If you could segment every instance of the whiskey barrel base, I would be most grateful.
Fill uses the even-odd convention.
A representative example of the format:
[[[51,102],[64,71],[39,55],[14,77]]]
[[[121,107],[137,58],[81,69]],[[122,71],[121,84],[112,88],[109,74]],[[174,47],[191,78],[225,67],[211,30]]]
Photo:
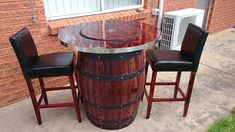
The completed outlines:
[[[125,127],[131,124],[134,120],[136,116],[138,109],[141,97],[143,93],[144,87],[145,82],[144,81],[145,76],[144,67],[144,56],[143,51],[135,51],[135,52],[115,54],[99,54],[79,53],[78,58],[78,63],[77,68],[79,72],[79,79],[81,91],[82,99],[84,103],[87,115],[91,123],[98,127],[105,129],[120,129]]]
[[[135,112],[132,116],[123,118],[118,120],[109,120],[111,121],[96,119],[98,118],[92,117],[93,116],[87,114],[88,118],[89,119],[91,123],[100,128],[105,129],[112,130],[119,129],[129,126],[134,120],[136,116],[137,112]]]

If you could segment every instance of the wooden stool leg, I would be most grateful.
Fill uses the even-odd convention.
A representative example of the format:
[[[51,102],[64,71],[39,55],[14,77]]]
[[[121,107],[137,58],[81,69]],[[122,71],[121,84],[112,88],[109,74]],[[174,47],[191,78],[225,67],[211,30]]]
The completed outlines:
[[[184,109],[183,116],[186,117],[187,115],[189,105],[190,101],[193,88],[195,78],[196,74],[196,72],[191,72],[190,78],[187,91],[186,96],[185,104],[184,105]]]
[[[78,76],[78,72],[75,68],[75,75],[76,83],[78,87],[79,90],[79,83]]]
[[[82,96],[83,98],[80,87],[79,86],[78,72],[77,68],[75,66],[75,76],[78,88],[78,93],[81,95],[79,96],[81,100],[81,103],[83,103],[83,101]],[[79,102],[79,97],[78,100]]]
[[[78,72],[77,67],[78,55],[79,54],[75,53],[74,60],[74,65],[75,77],[78,88],[79,90],[78,79]]]
[[[149,95],[148,99],[148,103],[147,110],[146,119],[149,119],[152,105],[152,103],[154,92],[155,83],[157,75],[157,72],[153,71],[152,76],[151,82]]]
[[[149,64],[146,60],[145,69],[145,83],[147,79],[147,76]]]
[[[74,105],[77,117],[78,121],[81,122],[81,117],[80,112],[79,103],[76,91],[74,83],[73,75],[70,75],[69,78],[71,89],[74,102]]]
[[[147,61],[146,60],[145,67],[145,82],[144,89],[145,89],[147,79],[148,67],[149,65]],[[141,100],[142,102],[144,95],[144,90],[142,95]]]
[[[43,94],[45,104],[48,104],[48,100],[45,88],[45,84],[44,83],[43,78],[39,78],[40,85],[42,94]]]
[[[26,80],[26,81],[30,95],[31,99],[34,109],[37,119],[39,125],[43,124],[42,123],[42,121],[40,111],[38,107],[37,100],[33,87],[32,82],[31,80]]]
[[[81,100],[81,104],[82,103],[84,102],[82,98],[83,97],[81,91],[80,87],[79,86],[79,73],[77,72],[79,72],[77,68],[79,54],[78,52],[76,53],[75,54],[74,60],[75,64],[74,62],[74,68],[76,81],[78,88],[79,92],[77,93],[81,95],[79,96]],[[79,97],[78,100],[79,102]]]
[[[177,72],[176,83],[174,93],[174,98],[178,97],[177,96],[179,86],[180,82],[181,75],[181,71],[179,71]]]

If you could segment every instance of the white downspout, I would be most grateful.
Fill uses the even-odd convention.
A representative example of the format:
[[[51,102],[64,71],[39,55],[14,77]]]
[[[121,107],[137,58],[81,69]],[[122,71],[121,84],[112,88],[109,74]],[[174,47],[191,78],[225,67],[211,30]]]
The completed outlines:
[[[159,0],[159,10],[158,17],[157,26],[157,30],[161,30],[161,26],[162,20],[163,10],[164,0]],[[161,39],[161,35],[159,39],[160,41],[155,44],[155,47],[159,48]]]
[[[36,13],[35,2],[35,0],[31,0],[32,8],[33,15],[32,19],[34,23],[37,23],[38,21]]]
[[[163,10],[164,0],[160,0],[159,3],[159,13],[158,17],[157,28],[160,29],[161,29],[161,25],[163,13]]]

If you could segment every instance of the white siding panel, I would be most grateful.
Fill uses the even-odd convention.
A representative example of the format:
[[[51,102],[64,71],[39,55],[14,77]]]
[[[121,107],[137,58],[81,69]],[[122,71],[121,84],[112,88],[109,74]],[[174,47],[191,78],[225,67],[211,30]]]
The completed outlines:
[[[78,0],[79,7],[79,11],[77,12],[84,12],[85,10],[85,0]]]
[[[71,9],[73,13],[75,13],[79,12],[79,0],[70,0],[71,2]]]
[[[124,0],[120,0],[119,3],[119,7],[124,7]]]
[[[71,8],[72,4],[72,0],[63,0],[64,12],[64,14],[72,14],[73,13],[72,10],[72,6]]]
[[[55,0],[54,2],[56,3],[54,3],[56,6],[56,14],[54,15],[64,15],[65,14],[64,1],[65,0]],[[50,1],[51,0],[49,0],[49,1]]]
[[[101,3],[102,0],[43,0],[46,14],[48,20],[57,19],[61,18],[72,17],[81,15],[85,13],[86,14],[93,12],[97,13],[97,12],[101,11]],[[104,6],[104,10],[102,10],[102,12],[108,11],[119,10],[127,9],[129,6],[135,6],[140,5],[142,4],[142,0],[103,0],[104,1],[104,5],[102,5],[103,8]],[[131,8],[133,8],[133,7],[129,7]]]
[[[117,8],[120,7],[119,2],[121,0],[114,0],[113,4],[113,8]]]
[[[123,6],[129,5],[129,0],[121,0],[124,1],[124,5]]]
[[[45,10],[47,18],[55,17],[62,16],[77,14],[88,12],[99,11],[100,9],[100,0],[44,0]]]
[[[104,4],[105,8],[105,9],[109,9],[118,8],[131,6],[136,5],[141,5],[142,4],[142,0],[105,0],[105,6]]]

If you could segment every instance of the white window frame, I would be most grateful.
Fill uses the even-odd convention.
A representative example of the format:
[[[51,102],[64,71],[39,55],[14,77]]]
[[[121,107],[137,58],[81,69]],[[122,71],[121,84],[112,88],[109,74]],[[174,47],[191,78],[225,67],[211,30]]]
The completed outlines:
[[[104,0],[101,0],[101,4],[99,5],[101,5],[100,9],[101,9],[100,11],[90,12],[84,13],[70,14],[66,15],[54,16],[49,17],[49,19],[46,15],[47,18],[45,19],[48,21],[62,19],[75,17],[84,16],[93,15],[106,13],[120,11],[129,10],[139,8],[144,6],[144,4],[145,0],[142,0],[142,4],[140,5],[136,5],[124,7],[117,8],[111,9],[104,9]],[[45,6],[44,8],[46,8]]]

